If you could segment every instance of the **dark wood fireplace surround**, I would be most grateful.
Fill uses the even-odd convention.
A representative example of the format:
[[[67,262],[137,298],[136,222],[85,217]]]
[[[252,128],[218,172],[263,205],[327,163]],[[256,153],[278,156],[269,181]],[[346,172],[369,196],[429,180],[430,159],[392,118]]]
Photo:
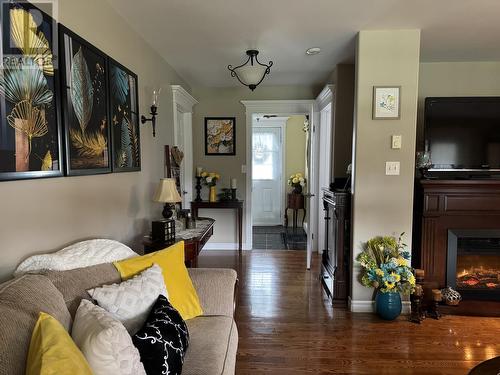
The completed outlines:
[[[421,180],[416,183],[413,253],[413,267],[425,269],[426,289],[437,288],[442,288],[446,286],[448,230],[459,229],[500,229],[500,180]],[[459,307],[447,307],[444,312],[467,315],[481,315],[500,316],[500,301],[464,300]]]

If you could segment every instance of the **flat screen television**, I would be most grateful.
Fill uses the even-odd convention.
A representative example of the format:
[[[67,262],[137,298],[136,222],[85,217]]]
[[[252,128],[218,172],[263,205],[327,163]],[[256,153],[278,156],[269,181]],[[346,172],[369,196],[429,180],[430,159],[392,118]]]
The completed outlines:
[[[425,99],[425,145],[430,154],[432,166],[430,170],[435,172],[456,171],[470,172],[477,171],[500,171],[500,97],[430,97]]]

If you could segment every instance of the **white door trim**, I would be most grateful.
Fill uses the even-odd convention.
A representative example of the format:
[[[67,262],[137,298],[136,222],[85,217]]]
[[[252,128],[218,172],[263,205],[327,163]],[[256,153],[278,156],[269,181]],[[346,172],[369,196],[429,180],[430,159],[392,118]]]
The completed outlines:
[[[193,148],[192,125],[192,120],[193,108],[198,102],[195,98],[190,95],[181,85],[171,85],[173,100],[173,113],[174,135],[174,145],[179,146],[184,153],[184,174],[183,179],[187,185],[193,178],[194,169],[193,162]],[[180,137],[179,120],[182,120],[182,124],[183,128],[182,133],[184,136],[183,144],[180,144]],[[186,189],[192,195],[192,186],[191,188],[183,186],[182,189]],[[183,208],[190,208],[186,201]],[[178,119],[178,113],[182,114],[182,119]]]
[[[280,116],[301,115],[308,115],[312,131],[318,120],[317,113],[317,104],[316,100],[245,100],[240,102],[246,107],[246,165],[247,169],[246,182],[245,222],[246,236],[246,249],[252,249],[252,215],[251,211],[252,205],[252,162],[252,125],[254,115],[265,114],[272,114]],[[315,233],[317,226],[316,219],[318,206],[317,199],[313,199],[310,209],[310,221],[308,229],[307,269],[311,268],[312,251],[315,247],[315,238],[311,235]],[[317,184],[317,175],[316,160],[311,160],[311,173],[312,177],[309,186],[310,192],[318,197]],[[317,143],[316,139],[317,132],[311,131],[313,148]]]

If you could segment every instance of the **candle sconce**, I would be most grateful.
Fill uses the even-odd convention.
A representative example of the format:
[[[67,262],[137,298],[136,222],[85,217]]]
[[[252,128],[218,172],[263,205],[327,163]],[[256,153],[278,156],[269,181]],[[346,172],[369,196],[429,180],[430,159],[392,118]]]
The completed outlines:
[[[161,91],[161,89],[157,90],[153,90],[153,98],[151,107],[150,111],[151,117],[149,118],[143,115],[141,117],[141,123],[144,124],[148,122],[152,122],[153,136],[154,138],[156,134],[156,118],[158,114],[158,107],[159,103],[158,98]]]

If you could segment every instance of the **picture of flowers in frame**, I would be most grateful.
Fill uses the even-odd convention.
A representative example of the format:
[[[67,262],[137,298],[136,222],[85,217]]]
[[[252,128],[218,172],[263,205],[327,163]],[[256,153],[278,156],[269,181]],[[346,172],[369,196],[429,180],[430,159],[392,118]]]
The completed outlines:
[[[235,117],[205,117],[205,155],[236,155],[236,133],[235,124],[236,122]]]
[[[59,36],[61,56],[61,69],[63,96],[62,102],[66,148],[66,169],[67,175],[85,175],[111,172],[109,115],[107,69],[107,56],[95,47],[65,27],[59,26]]]
[[[374,86],[373,91],[373,119],[400,119],[400,102],[401,104],[400,96],[401,86]]]
[[[138,88],[137,75],[112,59],[109,59],[108,69],[109,75],[110,101],[111,131],[113,155],[113,172],[124,172],[137,171],[141,170],[140,136],[138,106]]]
[[[57,62],[57,24],[54,19],[28,2],[2,2],[2,30],[3,40],[1,53],[3,65],[0,74],[0,180],[11,180],[62,176],[62,142],[59,111],[59,88]]]

